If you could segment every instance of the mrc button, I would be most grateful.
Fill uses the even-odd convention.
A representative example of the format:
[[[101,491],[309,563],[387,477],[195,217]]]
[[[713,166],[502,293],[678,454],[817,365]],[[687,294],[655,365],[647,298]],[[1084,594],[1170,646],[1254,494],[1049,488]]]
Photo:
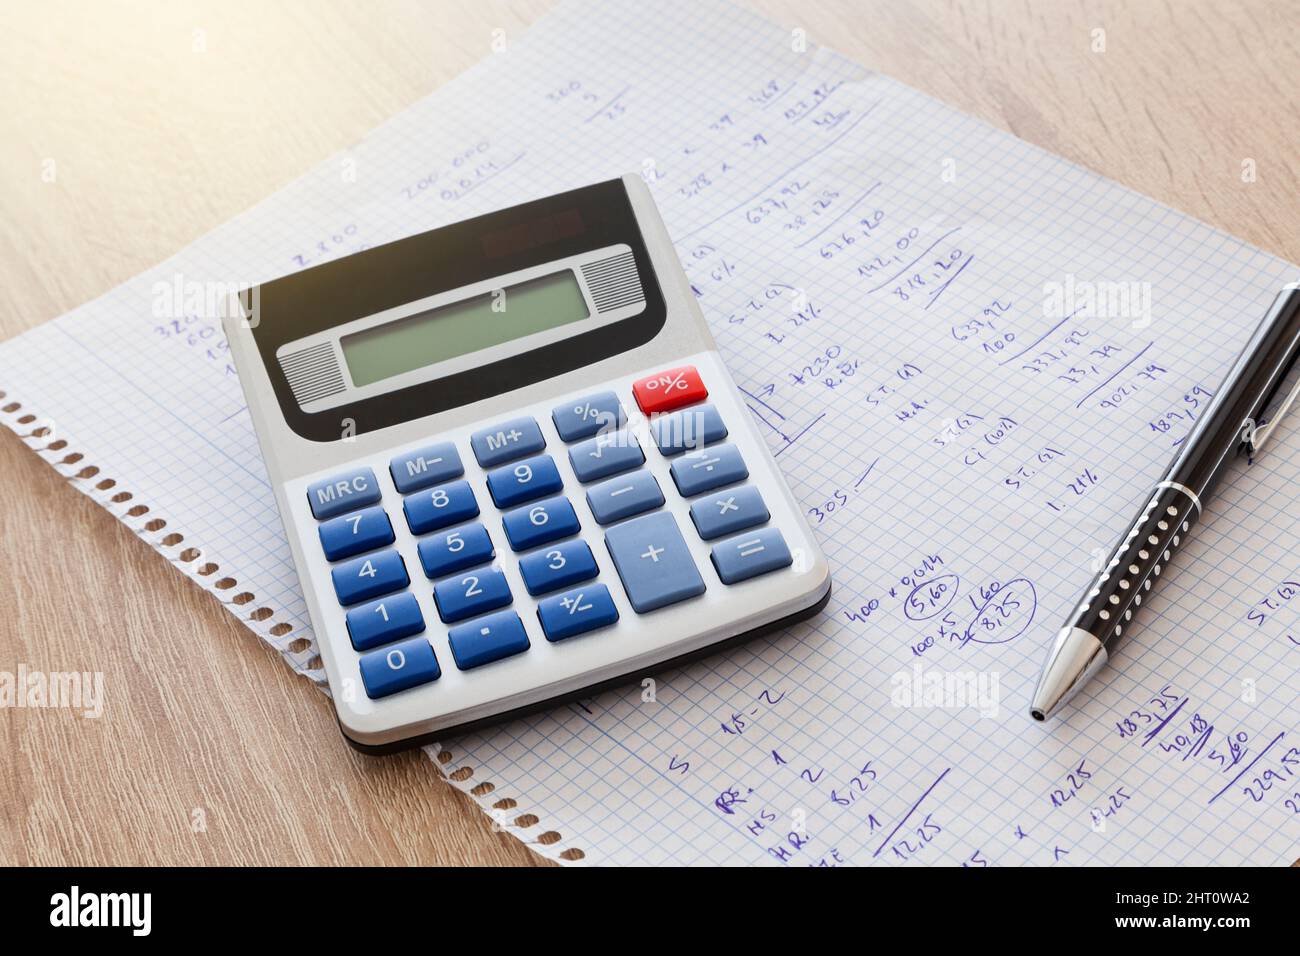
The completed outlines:
[[[341,473],[310,485],[307,492],[312,513],[319,521],[378,502],[381,497],[381,492],[372,469],[364,467],[350,472]]]
[[[670,411],[702,400],[709,395],[694,366],[682,366],[651,375],[633,383],[633,394],[642,412],[648,414]]]

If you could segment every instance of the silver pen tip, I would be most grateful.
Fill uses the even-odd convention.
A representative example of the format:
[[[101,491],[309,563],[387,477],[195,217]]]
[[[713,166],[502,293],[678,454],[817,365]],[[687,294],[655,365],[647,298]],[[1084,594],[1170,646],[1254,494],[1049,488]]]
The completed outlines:
[[[1036,721],[1044,721],[1053,716],[1079,691],[1106,662],[1108,656],[1105,647],[1097,637],[1078,627],[1066,627],[1059,632],[1044,664],[1031,704],[1030,715]]]

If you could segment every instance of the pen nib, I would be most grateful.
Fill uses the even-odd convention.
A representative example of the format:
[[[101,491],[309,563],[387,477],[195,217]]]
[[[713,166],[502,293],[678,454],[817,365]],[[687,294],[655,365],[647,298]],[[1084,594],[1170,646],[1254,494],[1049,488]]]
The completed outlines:
[[[1043,721],[1055,715],[1064,705],[1105,663],[1109,655],[1099,639],[1087,631],[1074,627],[1066,627],[1059,632],[1042,670],[1031,704],[1030,714],[1035,720]]]

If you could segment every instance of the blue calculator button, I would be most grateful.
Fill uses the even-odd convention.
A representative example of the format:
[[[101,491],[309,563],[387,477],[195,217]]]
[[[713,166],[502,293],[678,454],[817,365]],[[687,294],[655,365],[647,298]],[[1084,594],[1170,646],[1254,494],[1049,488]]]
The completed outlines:
[[[318,529],[321,542],[327,560],[335,561],[390,544],[394,541],[394,533],[388,517],[383,508],[378,506],[331,519],[321,524]]]
[[[434,587],[434,596],[441,620],[445,623],[459,621],[510,604],[512,597],[505,575],[498,569],[489,565],[439,580]]]
[[[387,648],[361,656],[359,664],[362,678],[368,698],[377,699],[436,680],[442,675],[429,640],[423,638],[415,638]]]
[[[573,540],[534,552],[520,559],[519,567],[527,589],[531,595],[542,594],[595,578],[598,573],[598,568],[588,545],[582,540]]]
[[[606,532],[605,541],[633,608],[640,614],[699,595],[705,591],[704,583],[672,515],[661,511],[639,517],[614,527]]]
[[[605,480],[587,490],[587,501],[597,522],[604,525],[656,508],[664,504],[665,499],[654,476],[647,471],[643,470]]]
[[[461,480],[410,495],[403,500],[403,507],[410,530],[417,535],[471,519],[479,514],[479,509],[471,488],[466,481]]]
[[[725,489],[697,500],[691,505],[690,514],[701,539],[709,540],[762,524],[769,520],[770,515],[757,488],[749,485],[737,488]]]
[[[569,449],[569,457],[576,476],[584,483],[619,473],[640,466],[644,461],[644,456],[633,434],[628,429],[600,434]]]
[[[449,629],[448,640],[459,670],[466,670],[487,664],[528,650],[530,645],[525,629],[517,613],[504,610]]]
[[[475,523],[441,531],[418,542],[417,551],[426,576],[431,579],[444,577],[460,570],[489,562],[494,556],[494,549],[484,525]]]
[[[789,566],[792,562],[791,554],[779,530],[771,527],[735,536],[714,546],[711,553],[712,560],[721,580],[726,584],[733,584],[760,575]]]
[[[539,455],[492,471],[487,474],[487,483],[494,502],[499,508],[509,507],[559,491],[562,486],[562,481],[553,459],[547,455]]]
[[[425,623],[415,597],[408,590],[373,602],[351,608],[346,615],[346,623],[353,647],[359,651],[365,651],[390,642],[422,632],[425,628]]]
[[[360,557],[334,567],[331,572],[334,586],[340,604],[346,606],[406,588],[409,580],[402,557],[394,549]]]
[[[574,534],[580,529],[577,517],[570,501],[560,495],[503,514],[503,527],[513,549],[518,553]]]
[[[537,614],[547,640],[553,642],[558,641],[616,623],[619,615],[606,586],[602,584],[592,584],[541,601],[538,605]]]
[[[475,432],[471,437],[471,446],[480,465],[486,469],[525,455],[541,451],[546,444],[539,427],[534,419],[526,417],[513,420]]]
[[[689,453],[673,462],[670,471],[679,491],[683,496],[688,497],[743,480],[748,477],[748,471],[737,447],[733,444],[724,444]]]
[[[381,497],[381,491],[372,469],[363,467],[311,484],[308,488],[309,503],[314,517],[322,520],[378,502]]]
[[[552,409],[552,418],[561,439],[567,443],[589,437],[598,432],[616,430],[626,423],[626,415],[615,393],[608,391],[583,397]]]
[[[452,442],[443,442],[395,457],[390,462],[389,469],[396,489],[404,495],[429,486],[461,477],[464,471],[460,457]]]
[[[653,426],[656,443],[664,456],[671,457],[721,441],[729,433],[714,405],[709,404],[692,407],[675,413],[656,416]]]

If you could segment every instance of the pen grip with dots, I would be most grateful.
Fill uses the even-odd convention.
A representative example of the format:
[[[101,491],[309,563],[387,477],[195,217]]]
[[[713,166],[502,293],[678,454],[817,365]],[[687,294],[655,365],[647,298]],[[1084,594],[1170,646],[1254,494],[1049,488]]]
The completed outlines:
[[[1084,594],[1071,624],[1092,634],[1110,648],[1122,636],[1183,542],[1200,513],[1200,500],[1185,486],[1172,482],[1161,482],[1136,520],[1108,557],[1102,569]]]

